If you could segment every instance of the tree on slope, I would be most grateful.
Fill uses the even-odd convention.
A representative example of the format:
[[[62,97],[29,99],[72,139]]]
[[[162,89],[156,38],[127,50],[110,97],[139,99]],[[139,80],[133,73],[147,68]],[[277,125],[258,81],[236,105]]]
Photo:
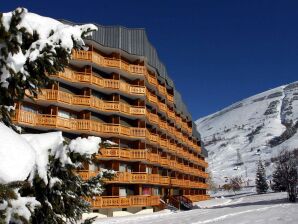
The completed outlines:
[[[298,175],[297,168],[298,164],[298,160],[294,153],[288,152],[287,150],[283,150],[276,159],[275,166],[276,164],[276,170],[274,171],[275,177],[273,180],[276,189],[281,189],[285,188],[288,193],[288,197],[289,201],[294,202],[296,202],[297,195]]]
[[[258,194],[262,194],[267,192],[269,187],[267,182],[266,179],[266,174],[265,169],[261,160],[259,160],[258,163],[256,174],[256,181],[255,179],[256,186],[256,190]]]
[[[73,48],[80,49],[85,45],[83,39],[97,28],[93,25],[72,26],[63,24],[58,21],[27,12],[25,8],[18,8],[12,12],[6,13],[0,13],[0,121],[17,131],[17,128],[11,123],[11,117],[14,113],[14,106],[16,102],[23,100],[25,96],[34,97],[50,82],[48,75],[55,74],[63,70],[68,63]],[[72,146],[83,140],[79,138],[64,145],[60,142],[57,146],[40,149],[41,145],[35,145],[39,155],[43,153],[45,160],[42,167],[47,170],[42,170],[38,163],[34,166],[37,170],[32,170],[26,180],[21,180],[17,186],[10,183],[1,183],[0,177],[0,223],[59,223],[74,222],[81,218],[82,213],[89,210],[90,204],[83,199],[99,195],[103,190],[102,182],[104,178],[109,178],[113,177],[113,172],[103,171],[96,176],[87,180],[82,180],[74,171],[83,164],[94,162],[95,155],[102,144],[99,137],[88,139],[77,147]],[[92,150],[86,149],[86,145],[92,145]],[[0,147],[0,151],[5,149]]]

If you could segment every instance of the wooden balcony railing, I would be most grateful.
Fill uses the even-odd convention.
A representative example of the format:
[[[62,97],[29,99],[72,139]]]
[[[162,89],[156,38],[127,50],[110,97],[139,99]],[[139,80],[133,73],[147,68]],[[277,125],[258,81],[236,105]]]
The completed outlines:
[[[128,183],[132,184],[133,183],[138,184],[142,183],[143,184],[164,185],[171,185],[181,187],[192,188],[196,188],[207,189],[208,185],[205,183],[194,181],[182,179],[171,178],[168,176],[162,176],[158,174],[150,174],[143,172],[117,172],[116,176],[111,180],[106,180],[105,183]],[[79,170],[78,173],[84,180],[88,179],[97,175],[97,171]],[[161,161],[163,161],[163,158],[161,158]]]
[[[158,206],[160,203],[160,198],[159,196],[139,195],[135,195],[133,196],[122,197],[118,196],[110,196],[94,197],[93,199],[89,199],[87,200],[91,203],[91,207],[95,209],[98,208],[111,208],[120,207],[118,208],[125,207],[139,207],[154,206]]]
[[[149,163],[156,164],[175,170],[186,173],[196,176],[201,176],[199,177],[208,178],[208,174],[198,169],[184,165],[172,159],[165,157],[160,156],[159,154],[153,153],[145,149],[123,149],[115,147],[113,148],[102,148],[97,156],[98,159],[116,159],[123,160],[136,161],[140,161],[144,160]]]
[[[101,111],[110,112],[118,112],[123,113],[129,115],[145,115],[146,111],[145,106],[133,106],[122,102],[116,101],[105,101],[98,98],[94,96],[75,95],[61,91],[49,89],[43,89],[41,93],[37,95],[37,100],[41,100],[54,101],[65,103],[70,105],[83,106],[87,106]]]
[[[195,202],[207,200],[211,199],[210,198],[210,196],[208,195],[183,195],[192,201]]]
[[[158,106],[160,111],[166,113],[167,111],[167,107],[165,103],[159,102],[158,101]]]
[[[158,174],[151,174],[143,172],[131,172],[133,173],[127,172],[117,172],[115,177],[111,180],[106,180],[105,183],[140,183],[158,185],[169,185],[170,183],[170,178],[166,176],[162,176]],[[96,172],[92,171],[85,170],[81,170],[76,172],[85,180],[91,177],[96,176]]]
[[[62,129],[76,132],[77,131],[92,133],[98,133],[98,135],[114,134],[119,135],[130,137],[139,138],[146,138],[146,129],[144,128],[128,127],[118,124],[103,123],[96,121],[92,120],[78,119],[65,118],[54,115],[42,114],[38,114],[21,110],[16,110],[15,118],[14,116],[13,119],[17,124],[21,124],[40,127],[54,128],[58,128]]]
[[[88,84],[94,85],[100,88],[104,88],[115,89],[129,94],[140,95],[145,95],[146,93],[146,89],[144,86],[140,86],[132,85],[121,80],[105,79],[97,76],[92,73],[88,72],[77,72],[66,68],[65,71],[51,76],[52,77],[60,78],[68,81],[71,82],[87,83]]]
[[[146,115],[147,119],[151,122],[155,124],[159,124],[159,116],[156,114],[151,113],[149,110],[147,110]]]
[[[75,49],[72,53],[72,58],[78,60],[84,60],[91,61],[103,67],[108,67],[120,69],[129,73],[138,75],[142,75],[146,78],[149,83],[157,87],[158,87],[159,92],[166,97],[168,101],[172,103],[174,102],[174,98],[172,95],[168,94],[165,87],[158,84],[156,77],[150,75],[146,66],[142,65],[129,64],[129,63],[121,59],[118,59],[109,57],[105,57],[94,51],[75,51]]]
[[[156,95],[147,90],[146,95],[148,101],[152,103],[157,105],[158,103],[158,99]]]

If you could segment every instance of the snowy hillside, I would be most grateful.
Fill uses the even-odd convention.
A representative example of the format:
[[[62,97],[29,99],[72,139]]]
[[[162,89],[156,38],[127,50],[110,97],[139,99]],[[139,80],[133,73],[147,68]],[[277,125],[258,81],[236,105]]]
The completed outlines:
[[[276,156],[282,149],[287,148],[291,150],[298,148],[298,133],[296,133],[298,126],[298,82],[294,82],[262,93],[236,103],[220,111],[196,121],[197,126],[207,150],[209,154],[208,162],[213,175],[214,179],[217,184],[223,184],[227,178],[240,175],[251,184],[254,182],[255,177],[256,161],[260,158],[266,161],[265,164],[269,178],[273,169],[273,165],[270,161],[270,158]]]

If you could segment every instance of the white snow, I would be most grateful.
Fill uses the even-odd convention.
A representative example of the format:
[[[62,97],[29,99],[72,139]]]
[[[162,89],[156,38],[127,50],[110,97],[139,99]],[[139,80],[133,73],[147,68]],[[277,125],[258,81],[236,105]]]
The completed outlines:
[[[56,157],[56,158],[60,158],[60,160],[63,164],[68,163],[72,163],[66,154],[65,149],[63,145],[64,138],[62,136],[62,132],[50,132],[52,133],[36,134],[25,134],[21,136],[26,139],[34,149],[36,154],[36,159],[35,163],[36,171],[41,178],[43,179],[46,184],[48,183],[48,179],[47,174],[49,159],[49,155],[52,155]],[[33,178],[35,174],[34,169],[32,172],[31,178]]]
[[[23,180],[27,178],[29,174],[32,170],[34,166],[36,157],[35,151],[31,145],[23,138],[18,134],[0,122],[0,183],[6,183],[14,181]]]
[[[207,208],[196,209],[188,211],[176,212],[163,211],[154,213],[149,215],[138,215],[123,217],[102,218],[98,218],[95,223],[106,224],[164,224],[168,223],[173,224],[199,224],[203,223],[238,224],[251,224],[253,223],[264,224],[268,223],[273,224],[292,224],[297,223],[298,215],[298,203],[288,203],[286,199],[286,193],[268,193],[270,194],[258,195],[250,195],[234,196],[227,199],[226,198],[214,199],[196,203],[198,206]]]
[[[47,174],[49,159],[49,154],[60,160],[62,165],[73,163],[68,155],[68,152],[73,151],[83,155],[91,155],[98,152],[102,138],[91,136],[84,138],[78,137],[78,138],[70,141],[69,146],[62,144],[65,142],[61,131],[41,134],[27,134],[19,135],[12,130],[1,123],[0,124],[0,183],[7,183],[13,181],[18,181],[25,180],[30,175],[29,181],[30,179],[31,181],[37,171],[40,178],[47,184],[49,180]],[[59,180],[51,180],[50,176],[50,185],[55,183]]]
[[[281,135],[286,129],[284,123],[292,122],[293,124],[298,121],[298,87],[297,83],[282,86],[245,99],[230,106],[220,111],[200,119],[196,121],[197,126],[207,150],[208,150],[208,156],[207,160],[215,182],[219,185],[224,184],[227,178],[235,176],[242,176],[245,181],[250,185],[254,183],[256,167],[256,162],[260,159],[265,160],[267,165],[266,168],[268,179],[270,179],[274,166],[269,160],[285,148],[292,150],[298,147],[298,132],[293,136],[281,144],[270,148],[269,141],[274,138]],[[249,141],[249,135],[255,131],[252,141]],[[259,131],[255,130],[259,127]]]
[[[6,222],[8,223],[12,222],[13,223],[20,223],[16,220],[14,220],[14,215],[16,214],[26,219],[27,220],[29,220],[31,216],[31,212],[33,212],[35,208],[35,207],[40,206],[40,203],[33,197],[21,197],[16,191],[17,195],[17,199],[15,200],[11,200],[9,201],[10,205],[9,208],[8,206],[5,213],[6,217]]]
[[[100,142],[101,144],[101,138],[93,136],[89,136],[88,138],[83,138],[79,137],[76,139],[71,141],[69,145],[70,151],[71,151],[82,154],[86,154],[91,155],[95,153],[98,153],[99,147]]]

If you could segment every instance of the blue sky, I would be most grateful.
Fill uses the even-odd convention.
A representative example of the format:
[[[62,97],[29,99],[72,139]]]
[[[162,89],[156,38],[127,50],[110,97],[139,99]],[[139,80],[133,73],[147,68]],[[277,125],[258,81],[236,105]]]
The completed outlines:
[[[48,1],[17,1],[9,0],[1,3],[0,12],[10,11],[19,6],[26,7],[31,11],[42,15],[60,19],[61,18],[77,22],[94,22],[105,25],[122,25],[128,27],[142,27],[146,29],[150,41],[157,49],[160,59],[164,62],[171,77],[175,82],[177,88],[181,93],[194,119],[213,113],[237,101],[255,94],[280,85],[298,80],[298,1],[292,0],[197,0],[172,1],[168,0],[136,0],[120,1],[116,0],[108,1],[93,0],[77,1],[58,1],[54,0]]]

